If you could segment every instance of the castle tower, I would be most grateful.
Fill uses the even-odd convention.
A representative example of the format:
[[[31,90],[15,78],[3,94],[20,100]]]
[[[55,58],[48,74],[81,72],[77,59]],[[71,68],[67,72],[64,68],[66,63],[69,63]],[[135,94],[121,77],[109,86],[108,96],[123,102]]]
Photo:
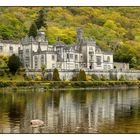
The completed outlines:
[[[41,29],[39,31],[38,29],[37,38],[38,42],[48,42],[45,36],[45,32]]]

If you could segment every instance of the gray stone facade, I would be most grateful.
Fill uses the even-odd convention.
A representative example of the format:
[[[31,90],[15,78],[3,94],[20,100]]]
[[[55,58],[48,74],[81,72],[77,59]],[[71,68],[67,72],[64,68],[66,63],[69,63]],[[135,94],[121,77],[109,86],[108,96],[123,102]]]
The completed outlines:
[[[31,37],[25,37],[21,42],[21,46],[19,50],[19,55],[21,60],[24,65],[25,68],[30,69],[35,69],[36,71],[40,70],[42,65],[46,65],[46,70],[52,69],[56,68],[62,71],[65,70],[78,70],[82,69],[89,70],[109,70],[113,69],[113,54],[110,52],[104,52],[96,45],[96,41],[91,39],[87,39],[83,37],[81,29],[77,29],[77,40],[76,44],[71,45],[67,45],[62,42],[57,38],[55,45],[49,45],[48,42],[47,38],[45,37],[45,33],[41,30],[38,31],[38,35],[35,39]]]
[[[0,54],[11,55],[11,54],[15,54],[19,56],[21,61],[26,69],[27,76],[28,75],[33,76],[37,74],[35,73],[41,73],[41,69],[42,65],[46,65],[46,76],[50,79],[52,75],[53,69],[56,68],[59,70],[60,76],[62,80],[70,79],[82,69],[84,69],[86,73],[90,75],[95,74],[99,76],[104,75],[108,80],[112,76],[116,76],[118,80],[122,74],[125,78],[129,80],[136,80],[140,78],[140,72],[138,71],[130,71],[129,68],[129,64],[123,63],[119,63],[113,62],[113,54],[110,52],[105,52],[101,50],[99,46],[96,45],[96,41],[92,39],[85,38],[83,35],[83,30],[79,28],[77,30],[77,40],[76,44],[71,45],[67,45],[64,43],[58,38],[56,39],[56,43],[53,45],[49,45],[46,37],[44,32],[41,30],[38,31],[38,34],[36,38],[26,36],[25,38],[24,38],[19,42],[8,41],[0,40]]]
[[[123,75],[124,79],[129,80],[139,80],[140,78],[140,71],[138,70],[125,70],[121,71],[117,70],[112,70],[108,71],[102,70],[103,71],[99,70],[101,71],[97,70],[88,70],[90,71],[85,71],[87,75],[93,75],[93,74],[98,76],[100,79],[103,75],[105,78],[106,79],[111,80],[115,79],[113,80],[119,80]],[[78,71],[80,70],[59,70],[60,78],[62,80],[71,80],[72,78],[73,77],[80,72]],[[35,76],[35,75],[40,74],[40,75],[42,74],[41,70],[35,71],[28,70],[26,71],[27,75],[27,76],[31,76],[34,80]],[[49,80],[51,80],[52,79],[53,71],[54,70],[46,70],[45,77]]]

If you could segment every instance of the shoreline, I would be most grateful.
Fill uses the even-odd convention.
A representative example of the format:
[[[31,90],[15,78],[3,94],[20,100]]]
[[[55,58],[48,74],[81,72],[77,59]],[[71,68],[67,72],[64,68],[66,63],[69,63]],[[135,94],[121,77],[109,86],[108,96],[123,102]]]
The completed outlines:
[[[58,91],[75,90],[106,90],[111,89],[109,90],[122,89],[139,89],[140,87],[140,81],[70,81],[72,82],[58,81],[60,82],[56,81],[47,82],[41,81],[34,81],[28,82],[30,81],[20,82],[2,82],[1,80],[0,85],[0,91],[4,90],[15,91],[37,91],[41,92],[48,91]]]

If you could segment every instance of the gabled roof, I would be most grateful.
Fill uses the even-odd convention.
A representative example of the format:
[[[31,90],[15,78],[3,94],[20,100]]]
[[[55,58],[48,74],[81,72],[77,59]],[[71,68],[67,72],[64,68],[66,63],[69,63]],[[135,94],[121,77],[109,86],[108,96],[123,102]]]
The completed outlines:
[[[98,53],[102,53],[102,52],[99,46],[96,45],[95,52]]]

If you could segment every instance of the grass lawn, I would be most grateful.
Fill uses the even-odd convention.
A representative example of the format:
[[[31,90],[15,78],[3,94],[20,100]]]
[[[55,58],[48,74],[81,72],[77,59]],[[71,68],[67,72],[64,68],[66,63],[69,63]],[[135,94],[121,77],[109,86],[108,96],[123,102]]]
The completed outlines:
[[[20,82],[25,81],[25,80],[22,74],[18,75],[19,74],[13,75],[10,74],[9,77],[6,73],[4,76],[0,76],[0,81],[9,82],[9,81],[13,82],[11,81],[16,82]]]

